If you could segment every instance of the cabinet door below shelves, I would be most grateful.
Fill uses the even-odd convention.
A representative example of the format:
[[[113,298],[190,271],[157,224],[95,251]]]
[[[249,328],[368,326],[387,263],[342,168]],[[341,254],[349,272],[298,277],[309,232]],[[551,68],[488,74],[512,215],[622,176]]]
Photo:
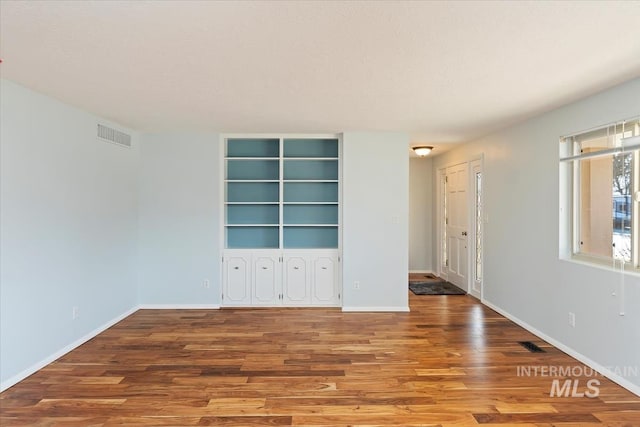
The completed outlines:
[[[225,257],[223,267],[223,305],[228,306],[242,306],[251,304],[251,285],[250,276],[251,278],[250,254],[244,255],[237,255]]]
[[[279,262],[279,257],[275,255],[254,255],[253,260],[253,272],[252,301],[253,305],[261,305],[272,306],[280,304],[281,278],[281,266]]]
[[[307,305],[311,303],[311,291],[309,269],[305,257],[296,255],[284,256],[283,300],[283,305]]]
[[[312,260],[312,304],[317,305],[336,305],[339,303],[338,277],[337,279],[338,269],[338,264],[336,255],[317,255]]]

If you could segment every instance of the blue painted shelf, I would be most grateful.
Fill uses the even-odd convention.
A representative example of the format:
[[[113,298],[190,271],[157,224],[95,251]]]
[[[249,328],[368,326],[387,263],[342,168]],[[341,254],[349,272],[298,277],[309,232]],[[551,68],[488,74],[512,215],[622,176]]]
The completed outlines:
[[[339,144],[337,138],[229,138],[226,142],[225,169],[225,221],[226,248],[250,249],[273,248],[339,248]]]

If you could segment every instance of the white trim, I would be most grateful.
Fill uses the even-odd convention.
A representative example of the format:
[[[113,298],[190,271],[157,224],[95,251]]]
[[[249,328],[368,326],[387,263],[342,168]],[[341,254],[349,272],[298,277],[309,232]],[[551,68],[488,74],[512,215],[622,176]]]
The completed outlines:
[[[640,269],[631,266],[622,270],[618,268],[614,268],[612,265],[612,259],[605,260],[580,254],[575,254],[570,257],[561,256],[558,260],[562,261],[572,263],[588,267],[591,267],[618,274],[622,274],[640,278]],[[628,265],[633,265],[630,263],[625,263],[625,267]]]
[[[0,383],[0,392],[4,391],[33,374],[83,344],[134,313],[139,309],[139,306],[135,306],[130,309],[95,329],[68,345],[19,373]]]
[[[316,138],[325,139],[330,139],[338,137],[338,135],[342,135],[342,133],[298,133],[276,132],[259,133],[247,132],[229,132],[225,133],[219,133],[220,137],[223,142],[227,139],[232,138],[244,138],[277,139],[312,139]]]
[[[430,270],[409,270],[409,274],[428,274],[437,275],[434,271]]]
[[[410,311],[409,307],[391,306],[379,306],[369,307],[365,306],[361,307],[355,306],[343,306],[342,309],[343,312],[408,312]]]
[[[108,329],[141,309],[219,309],[220,305],[210,304],[144,304],[137,305],[93,330],[85,335],[26,369],[6,380],[0,383],[0,392],[4,391],[38,371]]]
[[[220,309],[220,305],[216,304],[140,304],[137,308],[141,310],[152,309],[171,309],[175,310],[188,309]]]
[[[606,156],[612,156],[623,153],[627,154],[633,151],[640,149],[640,143],[635,143],[630,145],[626,146],[617,147],[581,154],[560,158],[560,162],[567,162],[598,158]],[[640,137],[632,137],[635,138],[640,138]],[[630,138],[624,138],[627,139],[632,139]]]
[[[220,309],[237,309],[235,308],[244,309],[279,309],[286,308],[284,309],[295,308],[315,308],[338,309],[342,306],[335,304],[315,304],[307,303],[309,304],[281,305],[255,305],[250,304],[226,305],[221,306]]]
[[[486,212],[485,200],[486,182],[484,170],[484,155],[482,154],[480,158],[470,161],[469,166],[470,171],[469,176],[469,186],[470,190],[469,207],[469,222],[470,238],[468,244],[468,294],[480,300],[483,298],[483,279],[476,281],[476,265],[477,231],[477,213],[476,209],[477,189],[477,181],[476,174],[480,172],[482,185],[481,194],[482,217],[480,218],[482,230],[481,240],[480,244],[483,249],[480,262],[484,275],[484,236],[486,228],[484,225],[486,224],[485,220]],[[480,292],[473,291],[477,284],[479,284]]]
[[[615,121],[611,121],[607,123],[598,125],[594,127],[574,132],[560,137],[561,141],[570,138],[582,135],[583,134],[590,133],[595,131],[607,129],[609,127],[611,127],[625,124],[627,122],[636,120],[640,119],[640,117],[636,115],[632,116],[624,119]]]
[[[593,369],[614,382],[638,396],[640,396],[640,385],[635,384],[615,373],[608,368],[603,366],[573,349],[540,331],[532,326],[500,308],[483,298],[482,303],[506,318],[512,321],[528,331],[562,351],[582,363]]]
[[[467,230],[470,230],[474,211],[470,184],[472,175],[472,163],[478,161],[480,165],[484,180],[482,184],[486,184],[486,177],[484,163],[484,152],[470,157],[463,161],[454,161],[437,166],[434,172],[435,176],[436,196],[436,244],[437,248],[436,257],[436,271],[435,275],[449,281],[447,269],[443,270],[442,260],[443,230],[442,220],[444,215],[443,208],[444,200],[442,196],[442,176],[446,176],[447,169],[451,167],[466,164],[467,166],[467,213],[466,211]],[[467,245],[467,263],[466,288],[466,292],[471,296],[472,282],[473,278],[471,272],[471,250],[470,245]]]
[[[446,167],[435,169],[435,180],[436,192],[435,196],[436,202],[436,216],[435,220],[436,224],[436,256],[435,275],[447,280],[448,279],[446,270],[443,267],[442,251],[443,243],[443,238],[442,240],[443,233],[441,221],[444,215],[443,208],[444,200],[442,196],[443,188],[442,181],[443,177],[446,177]]]
[[[221,167],[219,167],[219,176],[218,183],[219,197],[218,202],[219,209],[222,213],[219,217],[219,245],[221,257],[221,261],[224,262],[224,248],[226,248],[226,231],[225,227],[226,217],[226,167],[227,163],[225,159],[227,154],[227,147],[226,140],[229,137],[223,134],[219,134],[219,160]],[[220,268],[220,275],[219,279],[221,284],[223,283],[223,272],[224,268]]]
[[[343,194],[344,180],[343,165],[344,167],[344,133],[338,133],[336,135],[338,139],[338,237],[337,260],[335,276],[337,283],[335,284],[338,295],[338,301],[336,307],[343,307],[344,295],[343,273],[344,265],[342,256],[343,246],[343,235],[344,224],[343,220],[344,204]]]

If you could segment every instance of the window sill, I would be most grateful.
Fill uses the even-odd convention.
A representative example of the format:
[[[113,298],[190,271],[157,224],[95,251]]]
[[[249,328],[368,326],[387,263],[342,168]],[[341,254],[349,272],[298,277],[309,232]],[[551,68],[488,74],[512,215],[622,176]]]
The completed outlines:
[[[640,278],[640,268],[636,268],[628,265],[622,270],[618,262],[614,268],[612,261],[581,255],[573,255],[570,257],[560,257],[560,260],[586,266],[597,268],[599,269],[617,273],[622,273]]]

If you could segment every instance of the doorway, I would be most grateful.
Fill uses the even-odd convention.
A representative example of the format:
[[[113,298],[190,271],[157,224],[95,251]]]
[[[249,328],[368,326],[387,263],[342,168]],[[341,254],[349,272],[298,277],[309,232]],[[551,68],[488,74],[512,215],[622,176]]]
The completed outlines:
[[[468,290],[467,278],[468,274],[468,231],[467,199],[468,177],[468,163],[463,163],[446,168],[444,179],[444,233],[443,240],[445,244],[445,273],[448,281],[463,289]]]
[[[476,298],[482,299],[483,247],[483,182],[482,159],[453,165],[438,170],[438,242],[439,248],[438,261],[438,274],[450,282],[463,289]]]

